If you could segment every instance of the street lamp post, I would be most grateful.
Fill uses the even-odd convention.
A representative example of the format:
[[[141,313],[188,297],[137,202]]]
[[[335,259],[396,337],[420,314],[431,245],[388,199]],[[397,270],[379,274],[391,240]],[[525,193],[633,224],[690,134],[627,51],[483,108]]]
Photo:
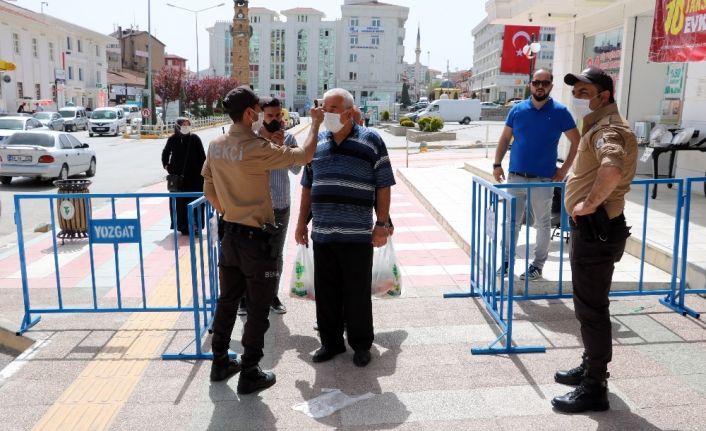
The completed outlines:
[[[204,8],[196,10],[194,10],[179,6],[169,3],[167,3],[167,6],[175,8],[184,10],[189,12],[194,13],[195,21],[196,48],[197,57],[196,62],[196,72],[197,80],[199,77],[199,54],[198,31],[198,13],[214,8],[223,6],[226,3],[222,3]]]

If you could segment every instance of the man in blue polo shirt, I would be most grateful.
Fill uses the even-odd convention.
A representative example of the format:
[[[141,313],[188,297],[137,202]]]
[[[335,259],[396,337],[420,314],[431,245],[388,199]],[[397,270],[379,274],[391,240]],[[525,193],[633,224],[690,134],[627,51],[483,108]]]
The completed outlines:
[[[354,123],[356,113],[352,94],[343,89],[337,88],[325,92],[323,108],[312,108],[312,122],[323,114],[323,124],[329,130],[319,133],[315,157],[302,177],[301,183],[303,187],[295,237],[298,244],[308,244],[308,214],[312,214],[312,240],[313,244],[316,311],[317,322],[322,346],[313,355],[313,362],[324,362],[345,351],[343,335],[345,325],[348,343],[354,351],[353,361],[356,366],[364,367],[371,361],[370,350],[374,338],[371,293],[373,248],[385,245],[390,232],[389,212],[391,197],[391,187],[395,182],[385,143],[375,131]],[[377,219],[373,222],[373,208]]]
[[[580,136],[573,118],[565,106],[557,102],[549,96],[553,86],[553,75],[548,70],[540,69],[534,73],[530,85],[531,97],[513,107],[506,118],[505,126],[498,143],[493,166],[493,175],[496,181],[501,182],[506,179],[501,163],[508,149],[510,141],[514,137],[510,159],[508,183],[527,183],[561,181],[566,177],[576,155]],[[536,280],[541,278],[543,267],[548,255],[551,225],[551,205],[553,190],[550,186],[532,189],[530,204],[534,218],[534,226],[537,232],[534,260],[530,265],[526,274],[521,274],[520,279]],[[526,188],[515,188],[508,191],[517,197],[515,238],[518,237],[528,195]],[[561,167],[557,169],[558,145],[562,132],[569,140],[571,145],[567,156]],[[510,255],[508,237],[506,255]],[[507,258],[503,270],[507,274]]]

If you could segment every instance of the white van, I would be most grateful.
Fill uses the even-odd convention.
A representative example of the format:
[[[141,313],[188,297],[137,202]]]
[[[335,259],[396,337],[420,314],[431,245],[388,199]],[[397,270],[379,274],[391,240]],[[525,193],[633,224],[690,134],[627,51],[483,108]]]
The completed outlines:
[[[438,117],[442,118],[444,122],[458,122],[462,124],[468,124],[472,121],[478,121],[481,116],[481,107],[479,99],[461,99],[457,100],[451,99],[442,99],[434,101],[422,112],[418,116],[417,121],[422,118],[427,117]]]
[[[101,107],[92,111],[89,123],[89,136],[91,137],[95,134],[101,135],[108,134],[115,136],[125,131],[126,127],[126,122],[123,110],[115,107]]]
[[[64,120],[64,131],[76,131],[79,129],[88,130],[88,116],[84,107],[78,106],[67,106],[60,109],[59,113]]]
[[[132,119],[137,118],[142,119],[140,109],[137,105],[118,105],[114,107],[122,110],[126,121],[129,123]]]

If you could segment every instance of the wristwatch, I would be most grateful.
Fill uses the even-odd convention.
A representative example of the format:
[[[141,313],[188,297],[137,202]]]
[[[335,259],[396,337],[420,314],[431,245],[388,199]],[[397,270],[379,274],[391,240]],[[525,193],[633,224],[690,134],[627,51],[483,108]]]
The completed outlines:
[[[382,227],[390,229],[391,225],[389,218],[386,222],[376,221],[375,224],[376,227]]]
[[[493,169],[498,168],[500,168],[502,165],[499,163],[494,163],[493,165]]]

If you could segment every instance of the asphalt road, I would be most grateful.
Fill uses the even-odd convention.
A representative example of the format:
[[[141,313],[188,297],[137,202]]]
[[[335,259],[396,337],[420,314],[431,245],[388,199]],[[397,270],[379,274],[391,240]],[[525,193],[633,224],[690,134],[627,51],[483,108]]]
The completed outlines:
[[[161,165],[161,153],[167,138],[145,140],[125,139],[121,137],[95,136],[90,138],[86,131],[72,132],[81,142],[86,143],[96,151],[97,169],[95,177],[91,178],[90,191],[94,193],[128,193],[137,191],[141,188],[164,180],[166,174]],[[10,185],[0,185],[0,201],[2,205],[2,213],[0,217],[0,247],[5,247],[17,241],[14,219],[14,194],[56,194],[56,188],[51,181],[39,181],[28,178],[14,178]],[[47,203],[26,201],[22,205],[22,220],[25,233],[43,223],[51,223]],[[221,127],[196,131],[206,148],[210,140],[222,133]],[[86,178],[83,174],[70,177],[77,179]]]

